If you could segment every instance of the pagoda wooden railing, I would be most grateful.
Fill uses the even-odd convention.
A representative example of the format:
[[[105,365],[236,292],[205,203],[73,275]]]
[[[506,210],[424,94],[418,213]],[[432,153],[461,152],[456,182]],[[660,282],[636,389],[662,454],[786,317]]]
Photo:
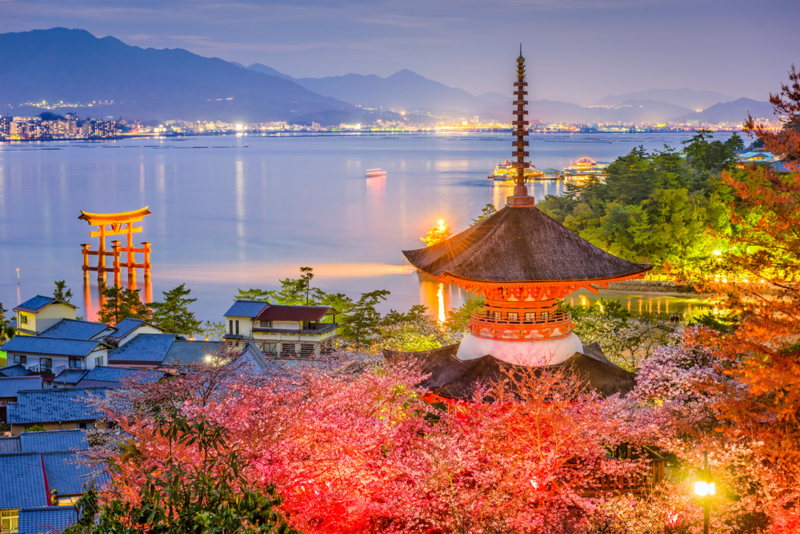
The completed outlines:
[[[649,461],[649,469],[645,472],[637,476],[612,476],[608,475],[598,478],[594,485],[583,492],[584,496],[595,496],[600,493],[611,492],[640,494],[648,491],[665,479],[665,458],[651,458]]]
[[[509,318],[509,313],[504,313],[499,316],[491,312],[483,311],[472,312],[470,327],[472,334],[476,336],[491,339],[518,340],[545,339],[556,339],[565,337],[571,333],[573,323],[569,312],[560,312],[549,314],[545,316],[541,313],[534,313],[534,317],[527,317],[524,311],[517,312],[516,317]]]

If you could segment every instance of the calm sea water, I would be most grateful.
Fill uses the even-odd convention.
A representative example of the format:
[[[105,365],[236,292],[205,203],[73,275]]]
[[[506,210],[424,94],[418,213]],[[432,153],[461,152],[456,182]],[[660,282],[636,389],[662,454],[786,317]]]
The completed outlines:
[[[153,215],[146,217],[135,242],[152,241],[152,282],[146,287],[140,274],[137,281],[149,298],[159,300],[162,292],[184,282],[198,300],[193,307],[200,318],[220,321],[238,287],[276,288],[280,278],[297,275],[300,266],[315,267],[315,286],[352,295],[378,288],[393,292],[384,309],[404,310],[421,302],[438,315],[468,297],[456,288],[423,281],[403,261],[400,250],[422,247],[421,237],[441,218],[456,232],[463,230],[488,202],[501,208],[511,188],[486,180],[496,163],[511,156],[510,134],[364,134],[360,135],[265,137],[244,136],[135,139],[106,142],[63,142],[0,144],[0,301],[8,309],[36,294],[52,294],[54,280],[67,280],[82,315],[92,319],[98,307],[98,284],[93,272],[88,285],[83,285],[81,243],[93,243],[86,221],[78,220],[81,210],[98,213],[126,211],[148,206]],[[660,150],[665,143],[678,148],[688,134],[551,134],[531,136],[532,161],[539,168],[563,168],[583,156],[610,162],[639,145]],[[670,306],[675,311],[689,306],[684,299],[630,295],[620,296],[634,310]],[[533,183],[535,197],[564,192],[564,181]],[[386,178],[365,178],[366,169],[381,168],[387,171]]]

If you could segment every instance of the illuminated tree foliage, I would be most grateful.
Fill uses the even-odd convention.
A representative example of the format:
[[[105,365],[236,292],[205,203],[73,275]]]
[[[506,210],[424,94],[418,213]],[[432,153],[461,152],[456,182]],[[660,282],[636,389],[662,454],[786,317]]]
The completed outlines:
[[[427,246],[433,246],[451,237],[451,232],[444,220],[439,220],[436,226],[429,230],[425,237],[420,238],[425,244]]]
[[[641,422],[619,417],[618,404],[587,391],[570,372],[522,373],[488,389],[476,389],[474,403],[444,412],[423,401],[416,386],[423,377],[415,368],[401,363],[389,365],[358,354],[340,354],[325,362],[294,367],[279,376],[265,377],[246,371],[232,359],[230,365],[198,366],[191,372],[162,383],[128,384],[96,402],[118,426],[119,447],[97,452],[111,465],[112,488],[100,496],[99,509],[129,513],[126,525],[141,525],[142,518],[184,532],[199,530],[199,516],[222,526],[223,508],[248,519],[254,508],[267,511],[276,523],[283,516],[293,528],[309,533],[410,532],[540,532],[544,533],[589,532],[590,526],[614,520],[611,502],[596,492],[601,477],[635,477],[647,467],[643,451],[630,441],[628,450],[641,454],[608,454],[619,449],[622,430],[641,426]],[[602,511],[598,505],[608,502],[609,508]]]
[[[616,255],[632,261],[655,264],[658,272],[665,263],[674,266],[698,263],[725,242],[724,234],[729,225],[725,202],[731,198],[729,188],[720,182],[720,171],[734,167],[734,150],[739,144],[736,140],[725,142],[713,141],[710,132],[702,131],[688,142],[681,153],[668,148],[650,153],[639,147],[609,165],[606,178],[602,181],[597,177],[588,178],[585,182],[568,184],[566,196],[560,197],[549,195],[537,205],[543,211],[594,244]],[[718,235],[709,234],[708,228],[719,230]]]
[[[769,96],[776,113],[782,115],[782,129],[778,132],[770,131],[750,118],[747,126],[769,151],[781,156],[789,172],[775,172],[772,167],[756,164],[738,172],[725,171],[721,177],[735,197],[728,203],[728,215],[732,224],[728,246],[704,265],[684,273],[685,278],[699,281],[704,290],[720,294],[723,306],[738,316],[731,333],[707,328],[691,338],[694,343],[711,351],[718,360],[718,364],[733,381],[727,388],[711,382],[705,389],[718,396],[715,430],[726,438],[728,446],[750,451],[750,464],[758,467],[750,471],[753,509],[770,515],[775,532],[797,532],[800,527],[800,422],[797,417],[800,399],[800,251],[800,178],[798,161],[800,140],[800,76],[792,66],[789,85],[783,85],[780,93]]]

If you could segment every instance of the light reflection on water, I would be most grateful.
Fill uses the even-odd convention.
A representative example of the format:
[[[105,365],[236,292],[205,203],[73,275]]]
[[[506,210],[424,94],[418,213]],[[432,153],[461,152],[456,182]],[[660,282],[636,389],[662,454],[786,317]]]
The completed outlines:
[[[81,210],[103,213],[134,210],[147,205],[153,214],[145,219],[139,241],[152,241],[152,286],[144,289],[159,301],[161,293],[185,282],[199,300],[192,306],[200,319],[220,320],[239,287],[275,288],[281,278],[298,276],[300,265],[314,266],[316,286],[356,297],[362,292],[386,288],[393,293],[382,309],[404,310],[423,302],[435,314],[461,304],[469,295],[453,286],[429,287],[403,261],[400,250],[423,247],[420,238],[442,217],[455,233],[466,228],[488,202],[502,208],[511,187],[486,180],[492,168],[510,155],[510,134],[430,134],[305,137],[218,137],[130,140],[100,143],[20,143],[0,145],[0,300],[7,309],[36,294],[51,295],[54,280],[65,280],[75,293],[80,315],[92,318],[99,305],[97,280],[93,275],[84,293],[80,243],[97,243],[88,237],[89,226],[76,219]],[[532,162],[539,168],[563,168],[582,155],[607,162],[641,144],[649,149],[680,145],[686,134],[621,135],[531,135]],[[679,299],[627,296],[633,308],[671,309],[691,305]],[[537,198],[564,192],[565,181],[535,182],[531,190]],[[366,179],[366,169],[384,168],[386,177]],[[21,286],[17,287],[16,268],[20,268]],[[116,145],[127,150],[102,150]],[[139,287],[145,286],[140,272]]]

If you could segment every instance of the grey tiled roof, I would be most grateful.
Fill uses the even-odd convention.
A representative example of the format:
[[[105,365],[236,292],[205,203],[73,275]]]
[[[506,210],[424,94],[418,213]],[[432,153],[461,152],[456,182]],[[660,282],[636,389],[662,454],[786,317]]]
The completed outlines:
[[[126,379],[131,379],[135,381],[140,381],[144,383],[150,383],[155,382],[165,375],[163,372],[152,370],[126,368],[98,366],[86,372],[88,373],[82,378],[82,382],[92,381],[93,382],[108,382],[119,383]]]
[[[65,368],[55,377],[53,381],[60,384],[77,384],[81,379],[88,371],[81,369],[75,369]]]
[[[4,454],[15,453],[21,452],[20,441],[19,436],[15,437],[0,437],[0,455]]]
[[[164,359],[169,349],[176,337],[174,334],[139,334],[131,340],[109,354],[109,363],[114,362],[135,362],[160,364]]]
[[[11,377],[15,377],[24,376],[28,374],[28,370],[24,366],[20,364],[15,364],[0,369],[0,376]]]
[[[28,508],[20,510],[18,524],[19,527],[18,534],[51,534],[54,532],[58,532],[75,523],[78,518],[76,509],[71,506],[52,506],[41,508]]]
[[[0,398],[9,398],[16,397],[18,391],[22,390],[41,389],[42,385],[42,376],[20,376],[18,377],[0,377]]]
[[[21,309],[35,311],[37,311],[50,303],[55,301],[54,297],[49,297],[38,295],[13,308],[14,310]]]
[[[90,395],[99,395],[104,393],[108,388],[81,388],[47,389],[32,391],[18,392],[18,403],[8,403],[7,408],[7,421],[11,424],[27,424],[47,422],[59,422],[92,421],[102,417],[102,413],[86,402]]]
[[[47,501],[41,455],[37,454],[19,454],[0,455],[0,471],[3,481],[0,485],[0,509],[15,509],[47,506]]]
[[[145,323],[141,320],[132,318],[127,318],[120,322],[114,327],[116,331],[110,334],[110,337],[117,338],[123,338],[137,328],[143,325]]]
[[[42,354],[47,355],[56,355],[85,357],[98,346],[99,342],[92,340],[80,340],[25,336],[16,336],[3,346],[3,350],[9,353]]]
[[[100,469],[77,463],[77,455],[73,452],[54,452],[41,454],[50,491],[55,490],[58,495],[74,495],[83,493],[87,487],[94,482],[99,488],[107,483],[108,477]]]
[[[172,345],[166,355],[162,363],[165,366],[181,366],[196,363],[200,363],[209,355],[215,354],[223,342],[213,341],[198,341],[176,340]]]
[[[34,453],[62,452],[76,450],[84,450],[88,449],[88,442],[85,430],[71,429],[69,430],[41,431],[37,432],[22,432],[19,437],[21,452]]]
[[[226,317],[245,317],[254,318],[268,305],[267,301],[261,301],[237,300],[229,310],[223,315]]]
[[[85,340],[91,339],[106,330],[111,328],[108,324],[68,319],[63,319],[40,334],[39,337],[46,337],[66,339]]]

